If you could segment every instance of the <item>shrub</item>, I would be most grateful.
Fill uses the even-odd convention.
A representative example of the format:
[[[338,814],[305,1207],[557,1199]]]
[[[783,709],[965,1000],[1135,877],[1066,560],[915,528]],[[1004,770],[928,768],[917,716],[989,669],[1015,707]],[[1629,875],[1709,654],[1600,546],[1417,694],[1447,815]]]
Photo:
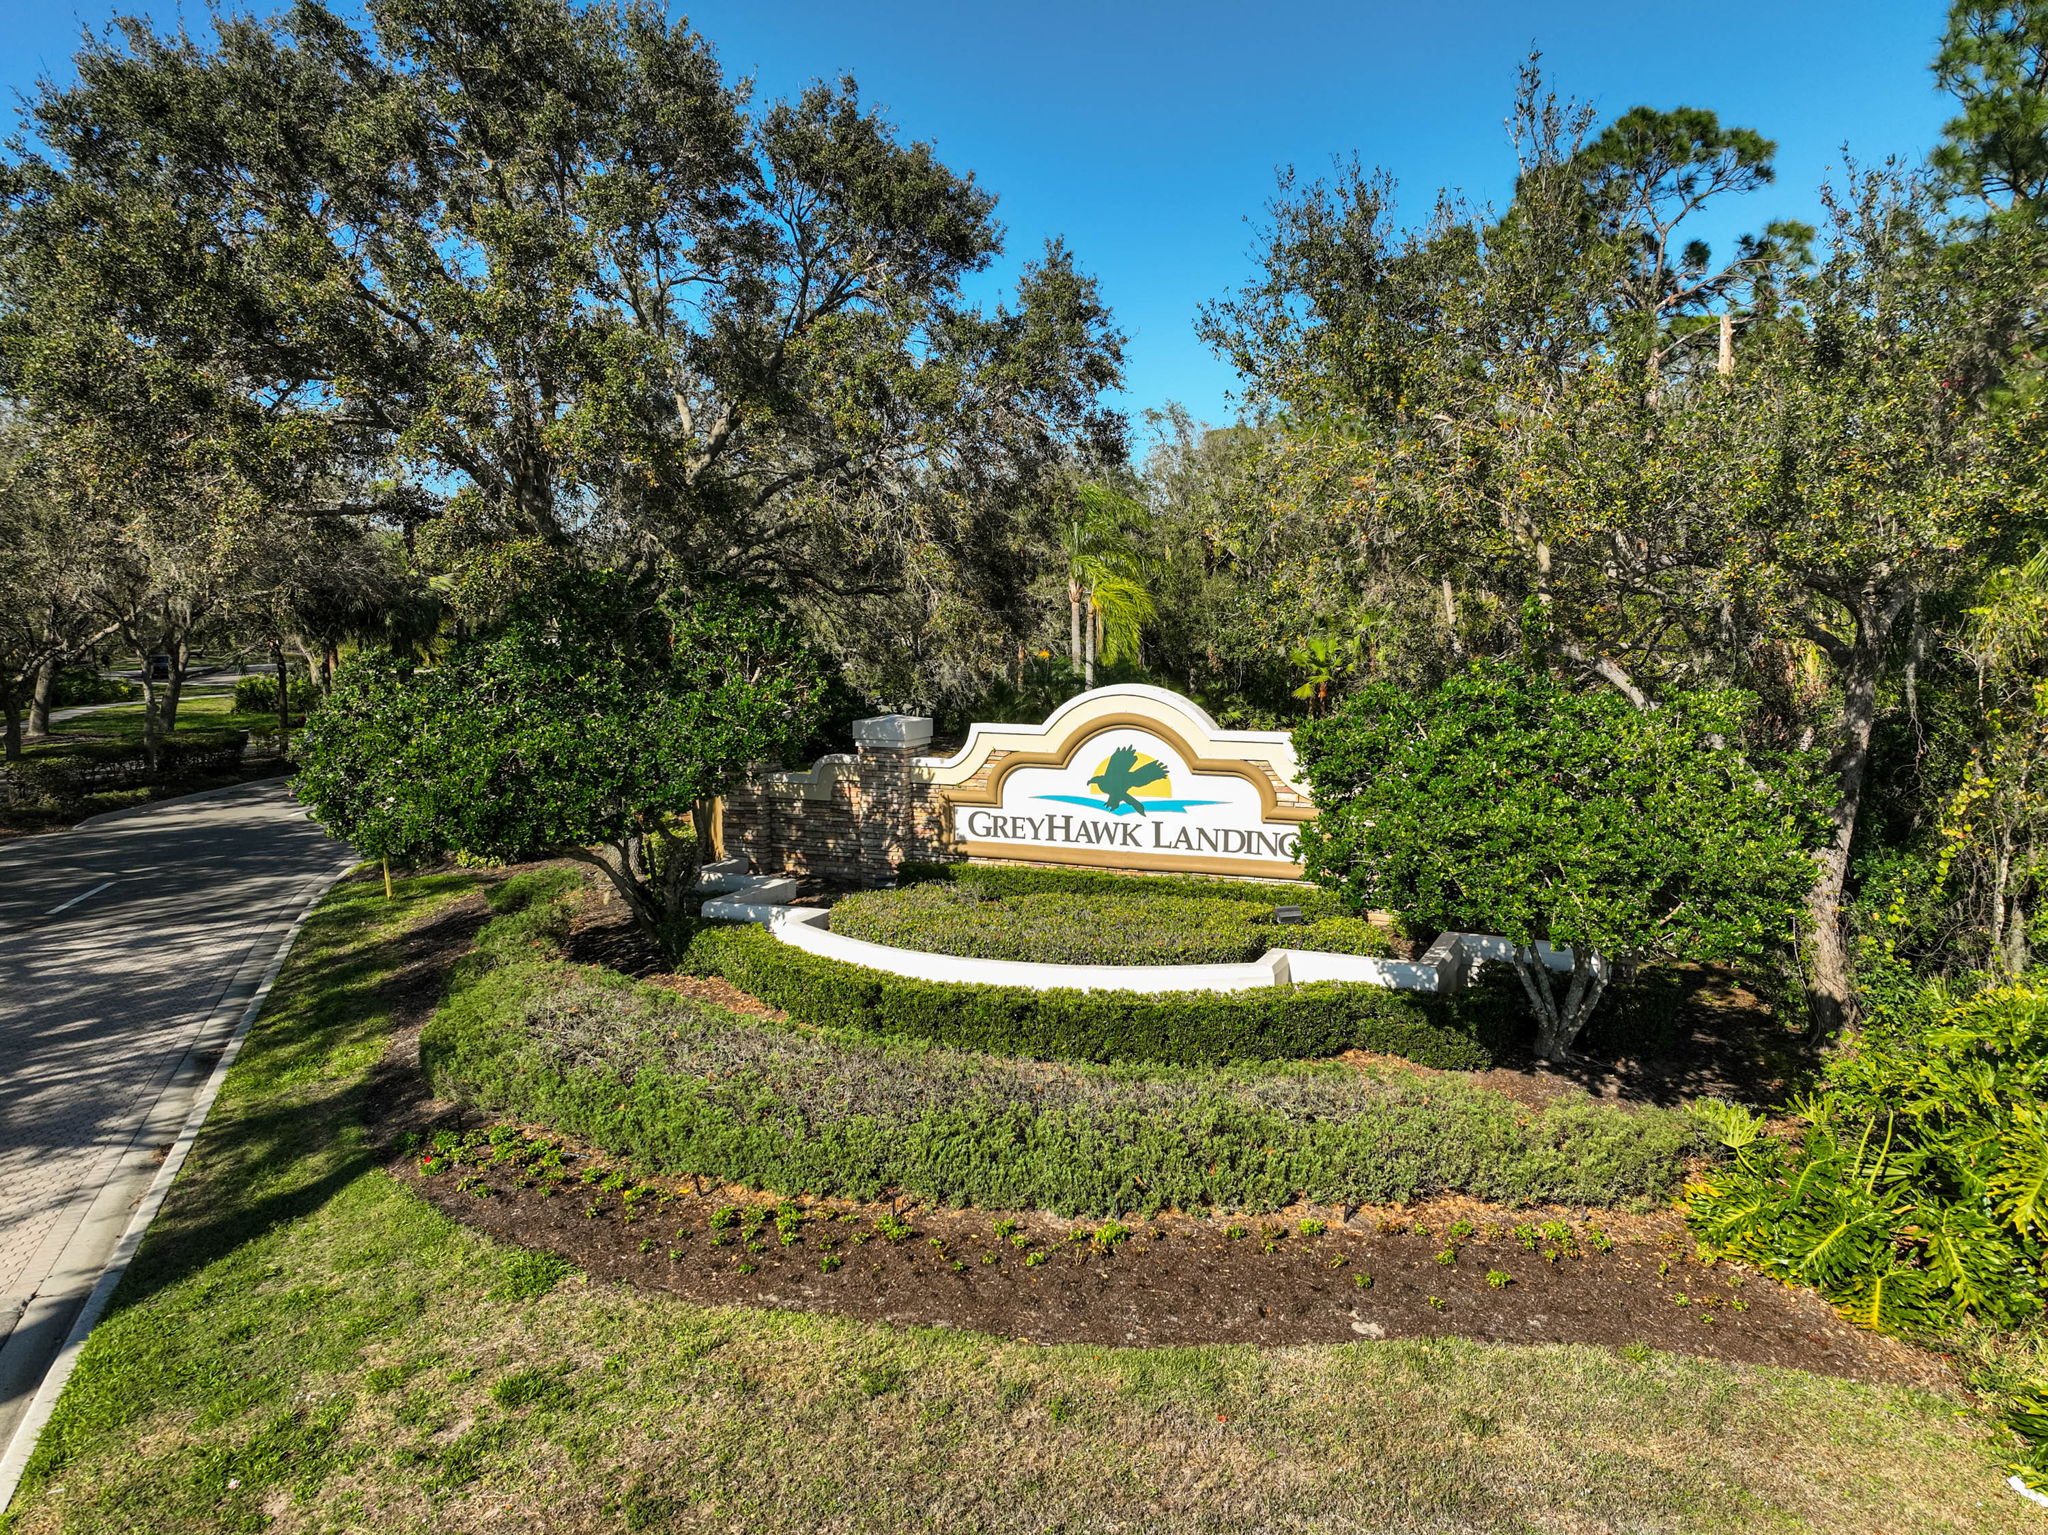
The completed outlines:
[[[1277,1210],[1304,1199],[1320,1203],[1386,1203],[1457,1191],[1492,1200],[1602,1203],[1658,1196],[1673,1187],[1693,1133],[1680,1115],[1577,1102],[1525,1118],[1509,1099],[1452,1079],[1369,1074],[1332,1064],[1203,1068],[1063,1065],[1005,1059],[843,1029],[808,1029],[742,1017],[606,971],[557,964],[513,963],[487,970],[458,991],[422,1035],[422,1062],[436,1093],[567,1132],[660,1176],[692,1174],[791,1194],[876,1199],[893,1192],[950,1204],[1112,1217],[1167,1208]]]
[[[1299,905],[1308,920],[1347,915],[1350,910],[1334,892],[1310,885],[1187,876],[1133,875],[1103,871],[1048,869],[1001,865],[907,861],[898,870],[898,886],[937,882],[949,883],[991,899],[1040,894],[1098,895],[1117,894],[1140,898],[1172,897],[1237,901],[1268,907],[1286,904]]]
[[[2040,1315],[2048,1282],[2048,1115],[2048,991],[2016,986],[1986,993],[1950,1011],[1939,1026],[1915,1040],[1865,1046],[1829,1064],[1825,1090],[1800,1108],[1805,1127],[1795,1149],[1718,1107],[1700,1106],[1736,1159],[1690,1191],[1689,1214],[1698,1233],[1717,1248],[1790,1280],[1815,1285],[1862,1325],[1887,1331],[1932,1332],[1968,1316],[2004,1324]]]
[[[70,811],[96,800],[107,787],[102,769],[111,764],[134,764],[133,772],[120,775],[139,781],[155,782],[226,769],[238,760],[248,738],[244,731],[214,730],[182,730],[159,740],[159,769],[153,776],[144,769],[144,746],[138,738],[82,741],[60,738],[5,765],[3,799],[13,807],[43,806]]]
[[[1262,903],[1175,894],[1141,895],[1125,889],[1063,893],[1039,892],[992,896],[968,884],[928,882],[845,897],[832,908],[832,930],[854,938],[922,951],[981,958],[1071,964],[1146,965],[1227,963],[1253,961],[1272,947],[1313,947],[1337,952],[1384,954],[1392,947],[1380,930],[1358,918],[1332,917],[1311,926],[1278,926]]]
[[[278,707],[278,679],[273,675],[252,675],[239,678],[234,689],[233,706],[237,713],[276,714]],[[307,676],[291,676],[288,681],[289,709],[294,714],[307,714],[317,708],[321,700],[321,691]]]
[[[1729,690],[1669,693],[1657,708],[1638,710],[1612,689],[1583,690],[1537,665],[1480,660],[1433,689],[1371,683],[1331,714],[1305,723],[1293,738],[1321,809],[1300,831],[1301,858],[1311,877],[1342,892],[1354,909],[1381,905],[1422,923],[1502,935],[1537,1016],[1538,1054],[1567,1059],[1607,978],[1595,957],[1630,965],[1657,958],[1710,962],[1768,953],[1799,911],[1816,875],[1812,854],[1832,835],[1814,755],[1739,750],[1752,698]],[[1573,950],[1570,975],[1553,975],[1533,949],[1539,939]]]
[[[1688,1219],[1708,1246],[1790,1282],[1810,1284],[1863,1327],[1942,1341],[1973,1325],[2006,1327],[2040,1318],[2048,1283],[2048,988],[2026,984],[1990,990],[1950,1010],[1918,1037],[1869,1038],[1828,1065],[1824,1090],[1799,1107],[1805,1128],[1789,1147],[1729,1105],[1699,1106],[1696,1113],[1735,1154],[1733,1161],[1688,1189]],[[2048,1486],[2048,1415],[2026,1424],[2021,1410],[2013,1422],[2034,1446],[2015,1470],[2035,1486]],[[2048,1397],[2048,1383],[2029,1389]]]
[[[51,698],[52,707],[69,707],[133,701],[141,696],[139,685],[135,683],[102,675],[95,667],[66,667],[60,671],[54,682]]]
[[[1384,1052],[1445,1069],[1482,1069],[1492,1062],[1510,1012],[1502,989],[1489,985],[1444,997],[1367,985],[1330,983],[1224,993],[1051,990],[933,982],[899,977],[795,949],[755,926],[713,928],[697,935],[685,959],[692,969],[720,974],[748,993],[806,1023],[910,1036],[963,1048],[1044,1059],[1161,1061],[1187,1064],[1326,1056],[1354,1048]]]

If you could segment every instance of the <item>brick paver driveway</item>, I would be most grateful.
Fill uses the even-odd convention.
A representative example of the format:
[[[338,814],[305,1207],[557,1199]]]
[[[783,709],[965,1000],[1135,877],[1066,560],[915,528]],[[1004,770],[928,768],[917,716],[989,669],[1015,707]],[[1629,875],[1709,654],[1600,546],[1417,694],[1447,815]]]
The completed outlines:
[[[272,780],[59,833],[0,844],[0,1447],[11,1430],[186,1113],[265,962],[309,892],[347,860],[343,849],[307,819],[280,783]]]

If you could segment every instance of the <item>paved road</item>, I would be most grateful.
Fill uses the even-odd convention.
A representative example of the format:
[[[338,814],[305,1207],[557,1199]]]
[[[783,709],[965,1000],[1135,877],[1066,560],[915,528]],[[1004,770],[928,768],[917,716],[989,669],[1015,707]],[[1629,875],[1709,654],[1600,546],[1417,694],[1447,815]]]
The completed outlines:
[[[26,1404],[216,1057],[260,971],[311,888],[348,861],[344,850],[307,819],[279,781],[265,781],[186,801],[171,801],[93,825],[0,845],[0,1447]]]

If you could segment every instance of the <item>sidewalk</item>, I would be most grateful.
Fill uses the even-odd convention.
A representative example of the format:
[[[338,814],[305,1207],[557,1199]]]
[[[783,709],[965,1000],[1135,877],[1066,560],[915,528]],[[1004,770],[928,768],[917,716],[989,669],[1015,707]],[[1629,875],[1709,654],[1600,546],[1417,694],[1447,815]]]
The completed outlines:
[[[0,1444],[4,1444],[185,1115],[265,962],[311,890],[351,860],[290,799],[284,784],[268,780],[192,801],[177,801],[0,848]]]

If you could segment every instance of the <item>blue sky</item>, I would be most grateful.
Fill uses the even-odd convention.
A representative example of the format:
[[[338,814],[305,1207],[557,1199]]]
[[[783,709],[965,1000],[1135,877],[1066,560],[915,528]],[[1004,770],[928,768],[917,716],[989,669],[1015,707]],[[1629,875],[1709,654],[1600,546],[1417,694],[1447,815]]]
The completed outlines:
[[[762,95],[785,95],[812,78],[850,71],[903,128],[998,194],[1010,248],[992,293],[1052,235],[1064,236],[1101,285],[1130,339],[1125,407],[1133,413],[1176,399],[1212,423],[1230,419],[1233,376],[1194,336],[1195,309],[1248,278],[1255,220],[1283,163],[1315,173],[1351,151],[1396,173],[1417,217],[1440,184],[1489,200],[1503,196],[1513,172],[1502,127],[1520,57],[1538,45],[1559,87],[1611,116],[1635,104],[1704,106],[1779,141],[1779,185],[1736,205],[1703,231],[1719,244],[1776,216],[1817,218],[1816,185],[1840,164],[1844,142],[1859,159],[1924,156],[1950,112],[1927,70],[1946,10],[1940,0],[1788,0],[1686,7],[1660,0],[1503,3],[1159,3],[1155,0],[1038,0],[1000,5],[903,0],[708,0],[683,11],[718,46],[729,73],[754,75]],[[80,28],[137,8],[167,26],[182,15],[177,5],[0,1],[0,85],[18,93],[43,74],[65,77]],[[182,8],[199,28],[204,8]]]

